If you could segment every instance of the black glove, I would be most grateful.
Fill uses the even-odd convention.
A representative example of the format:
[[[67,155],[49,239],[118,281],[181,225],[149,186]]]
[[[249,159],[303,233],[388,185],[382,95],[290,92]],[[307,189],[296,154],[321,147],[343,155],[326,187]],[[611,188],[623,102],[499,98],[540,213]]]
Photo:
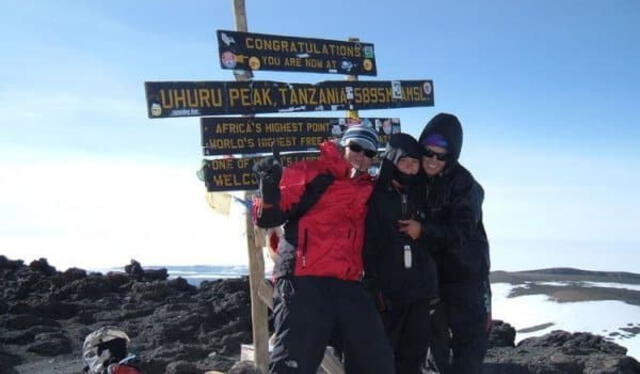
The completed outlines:
[[[253,164],[253,170],[259,179],[260,191],[264,202],[270,204],[278,204],[280,199],[279,183],[282,176],[282,166],[278,156],[268,156]]]

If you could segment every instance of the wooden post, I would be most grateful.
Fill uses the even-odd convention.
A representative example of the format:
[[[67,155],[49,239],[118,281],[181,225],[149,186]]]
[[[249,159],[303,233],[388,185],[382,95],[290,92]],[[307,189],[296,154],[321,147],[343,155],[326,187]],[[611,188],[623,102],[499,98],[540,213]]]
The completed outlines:
[[[347,113],[347,118],[352,119],[358,119],[359,115],[357,110],[348,110]],[[347,81],[356,81],[358,80],[358,76],[356,75],[347,75],[346,78]],[[358,38],[351,37],[347,39],[350,42],[358,42],[361,40]]]
[[[254,365],[264,374],[268,372],[268,314],[267,306],[261,299],[259,295],[260,286],[264,279],[264,260],[261,248],[256,245],[256,234],[250,211],[247,211],[245,220],[249,265],[249,279],[250,283],[252,330],[254,351]],[[245,0],[233,0],[235,21],[237,31],[247,32],[248,30],[245,6]],[[245,81],[251,79],[252,75],[251,71],[234,72],[235,79],[239,81]],[[249,192],[245,192],[245,199],[251,200],[253,194]]]

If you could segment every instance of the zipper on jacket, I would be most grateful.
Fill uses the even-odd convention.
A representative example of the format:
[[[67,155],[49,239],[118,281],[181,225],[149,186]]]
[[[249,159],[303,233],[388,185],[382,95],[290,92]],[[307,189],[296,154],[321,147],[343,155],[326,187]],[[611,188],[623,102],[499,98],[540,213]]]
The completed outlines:
[[[305,267],[306,267],[306,262],[307,244],[307,239],[308,233],[306,228],[305,227],[304,234],[304,238],[302,250],[302,266]]]

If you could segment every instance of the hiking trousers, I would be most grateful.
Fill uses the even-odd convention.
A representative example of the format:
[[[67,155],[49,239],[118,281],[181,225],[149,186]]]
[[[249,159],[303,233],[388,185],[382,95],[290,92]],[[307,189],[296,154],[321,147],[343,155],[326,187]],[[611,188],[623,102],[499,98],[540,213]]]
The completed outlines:
[[[274,346],[270,357],[269,374],[316,374],[330,339],[336,334],[350,358],[368,374],[394,374],[393,353],[386,337],[382,323],[372,300],[367,294],[360,282],[318,277],[288,277],[277,279],[274,292],[274,317],[275,333]]]
[[[441,303],[436,306],[431,318],[432,334],[431,333],[430,358],[435,362],[440,374],[482,374],[482,365],[488,346],[488,340],[487,319],[490,315],[491,294],[488,282],[480,281],[440,285],[441,297]]]

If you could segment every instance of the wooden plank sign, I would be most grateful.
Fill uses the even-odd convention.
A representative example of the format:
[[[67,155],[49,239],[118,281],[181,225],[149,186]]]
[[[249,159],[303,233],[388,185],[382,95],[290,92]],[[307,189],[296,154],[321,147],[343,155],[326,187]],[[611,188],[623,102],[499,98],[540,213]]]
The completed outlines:
[[[262,70],[328,73],[375,76],[376,72],[374,45],[370,43],[352,42],[251,33],[225,30],[217,30],[220,64],[223,69],[246,70]]]
[[[244,157],[240,158],[222,158],[210,160],[204,160],[203,170],[203,175],[207,191],[225,191],[254,190],[258,188],[258,182],[255,175],[252,171],[253,164],[263,158],[261,157]],[[295,162],[305,160],[313,160],[318,158],[319,152],[308,152],[302,153],[285,154],[281,155],[281,160],[284,167],[288,166]]]
[[[374,128],[380,137],[380,146],[384,147],[390,135],[401,131],[399,118],[364,118],[358,119],[332,118],[285,117],[203,117],[201,121],[201,128],[203,152],[205,156],[232,154],[250,154],[271,152],[273,146],[279,150],[285,152],[290,151],[317,150],[320,143],[324,140],[332,138],[339,138],[348,127],[354,125],[361,125]]]
[[[404,80],[402,81],[327,81],[314,84],[302,84],[267,81],[212,81],[190,82],[185,81],[167,82],[145,82],[148,116],[152,118],[240,114],[317,111],[336,111],[414,107],[435,105],[432,80]]]

